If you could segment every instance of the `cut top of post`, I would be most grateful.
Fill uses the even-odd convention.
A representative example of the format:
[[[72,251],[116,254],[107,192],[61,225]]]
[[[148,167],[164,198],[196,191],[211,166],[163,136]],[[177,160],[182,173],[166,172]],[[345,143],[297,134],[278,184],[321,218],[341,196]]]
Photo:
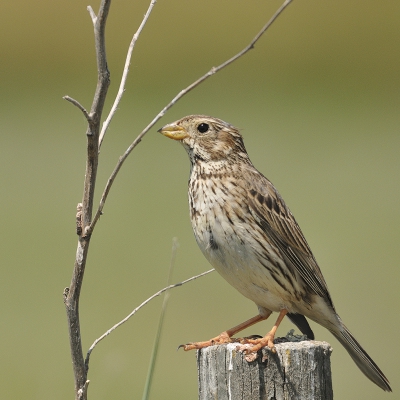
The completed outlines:
[[[197,351],[199,394],[199,400],[217,399],[222,400],[234,400],[238,399],[255,400],[273,398],[277,400],[283,399],[302,400],[333,400],[330,358],[332,347],[327,342],[308,341],[288,342],[275,345],[276,353],[267,348],[262,349],[255,360],[250,362],[245,359],[245,354],[237,348],[241,346],[237,343],[209,347]]]

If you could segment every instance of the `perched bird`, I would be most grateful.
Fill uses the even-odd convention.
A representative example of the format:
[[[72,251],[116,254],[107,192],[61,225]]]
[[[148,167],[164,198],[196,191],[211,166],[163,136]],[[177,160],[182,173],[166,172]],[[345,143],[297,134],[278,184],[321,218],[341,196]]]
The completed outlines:
[[[187,344],[183,346],[185,350],[202,348],[214,344],[226,343],[238,332],[266,318],[273,312],[280,313],[273,328],[264,338],[246,340],[253,345],[249,351],[256,351],[265,346],[272,348],[275,333],[285,314],[310,340],[315,338],[305,316],[326,328],[338,339],[364,374],[373,382],[385,391],[391,391],[389,381],[343,323],[336,311],[321,271],[293,215],[272,183],[254,167],[250,160],[238,129],[220,119],[201,115],[191,115],[163,127],[159,130],[164,136],[179,141],[188,153],[191,165],[188,192],[191,222],[196,240],[202,252],[214,268],[238,291],[257,305],[259,311],[258,315],[208,341]]]

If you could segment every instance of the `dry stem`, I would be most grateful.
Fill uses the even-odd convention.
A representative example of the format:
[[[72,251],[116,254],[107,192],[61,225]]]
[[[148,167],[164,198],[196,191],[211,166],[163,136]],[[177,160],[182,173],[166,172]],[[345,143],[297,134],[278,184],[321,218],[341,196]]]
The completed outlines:
[[[144,306],[152,300],[166,291],[183,285],[191,281],[204,276],[214,271],[214,268],[207,271],[198,275],[194,276],[179,283],[173,284],[166,287],[157,292],[143,302],[137,307],[127,316],[108,330],[105,333],[95,340],[88,350],[85,363],[88,368],[88,365],[91,353],[98,343],[120,326],[126,322],[138,311]]]
[[[98,142],[101,117],[109,84],[109,73],[107,65],[105,42],[105,28],[111,0],[102,0],[98,15],[94,17],[92,10],[91,15],[94,27],[95,44],[98,75],[98,80],[92,105],[89,113],[75,100],[68,98],[66,99],[81,109],[88,121],[87,134],[87,157],[82,204],[81,222],[83,229],[90,224],[92,217],[93,204],[98,162]],[[90,241],[90,235],[79,236],[73,275],[69,288],[64,291],[64,301],[67,314],[72,362],[73,366],[75,385],[75,400],[87,399],[87,370],[83,357],[79,316],[79,300]]]
[[[108,116],[104,122],[101,131],[99,139],[99,146],[100,148],[109,125],[117,109],[123,95],[125,88],[127,77],[129,72],[129,68],[134,47],[149,17],[156,2],[156,0],[152,0],[144,17],[137,31],[134,35],[129,46],[124,68],[118,92],[115,100]]]

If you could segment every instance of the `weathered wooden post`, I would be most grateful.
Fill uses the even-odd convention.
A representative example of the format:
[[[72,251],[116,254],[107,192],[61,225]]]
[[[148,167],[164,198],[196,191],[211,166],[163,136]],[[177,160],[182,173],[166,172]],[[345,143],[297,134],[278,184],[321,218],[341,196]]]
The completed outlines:
[[[327,342],[307,341],[276,344],[276,354],[269,349],[263,349],[255,360],[250,362],[246,361],[244,353],[238,350],[238,343],[232,343],[225,345],[213,346],[199,350],[197,356],[199,392],[199,400],[308,400],[333,400],[330,360],[331,347]]]

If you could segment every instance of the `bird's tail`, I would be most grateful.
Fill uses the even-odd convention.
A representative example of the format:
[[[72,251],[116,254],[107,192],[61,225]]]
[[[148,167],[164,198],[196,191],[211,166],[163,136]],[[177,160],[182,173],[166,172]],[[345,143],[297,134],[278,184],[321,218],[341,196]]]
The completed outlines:
[[[341,325],[338,330],[331,331],[334,335],[345,348],[361,371],[373,382],[385,391],[391,392],[392,391],[388,380],[380,369],[358,342],[343,323],[339,319]]]

